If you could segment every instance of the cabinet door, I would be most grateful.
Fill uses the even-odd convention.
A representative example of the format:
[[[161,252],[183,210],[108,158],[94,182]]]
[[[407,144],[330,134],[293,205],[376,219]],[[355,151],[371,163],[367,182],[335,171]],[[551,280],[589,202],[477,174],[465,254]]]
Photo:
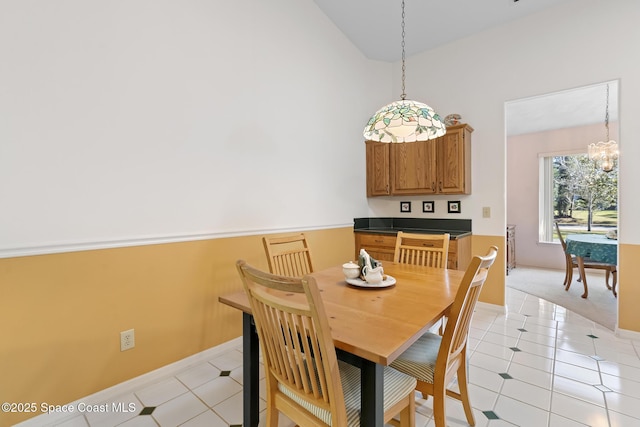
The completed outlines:
[[[367,197],[385,195],[390,195],[389,176],[390,167],[389,152],[389,148],[390,144],[368,141],[366,143],[366,163]]]
[[[390,153],[391,169],[390,173],[391,185],[391,193],[400,195],[407,194],[431,194],[436,192],[436,145],[434,140],[408,143],[391,144]]]
[[[437,191],[443,194],[470,194],[470,131],[468,126],[464,125],[463,126],[449,128],[444,136],[436,140],[438,154],[438,170],[437,174],[438,178]]]

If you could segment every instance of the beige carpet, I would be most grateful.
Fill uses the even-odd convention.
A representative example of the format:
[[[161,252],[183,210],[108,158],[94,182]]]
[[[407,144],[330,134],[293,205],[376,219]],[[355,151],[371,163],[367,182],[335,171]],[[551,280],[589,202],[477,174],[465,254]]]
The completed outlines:
[[[566,308],[611,330],[615,330],[617,319],[617,300],[611,291],[606,288],[604,272],[594,270],[587,272],[589,294],[587,299],[580,298],[584,291],[583,283],[575,281],[579,274],[574,270],[574,279],[569,291],[565,291],[562,285],[564,278],[564,271],[542,269],[526,267],[517,267],[510,272],[506,279],[507,286],[541,298]]]

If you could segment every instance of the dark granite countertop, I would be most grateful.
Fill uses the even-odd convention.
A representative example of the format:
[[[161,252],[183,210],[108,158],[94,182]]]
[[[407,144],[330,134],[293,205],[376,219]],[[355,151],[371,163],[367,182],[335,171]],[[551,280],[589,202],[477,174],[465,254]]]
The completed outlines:
[[[455,239],[471,235],[471,220],[460,219],[438,219],[416,218],[354,218],[354,232],[361,232],[387,234],[395,234],[399,231],[415,233],[434,234],[440,234],[449,233],[451,239]]]

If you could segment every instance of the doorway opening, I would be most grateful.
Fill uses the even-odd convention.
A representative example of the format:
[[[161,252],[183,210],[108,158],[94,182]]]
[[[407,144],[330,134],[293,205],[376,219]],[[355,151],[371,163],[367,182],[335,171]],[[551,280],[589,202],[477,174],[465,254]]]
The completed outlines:
[[[564,269],[564,262],[554,226],[556,220],[570,233],[571,227],[582,232],[596,231],[606,233],[599,223],[603,223],[603,217],[607,218],[607,228],[617,228],[618,197],[617,165],[613,175],[607,176],[615,191],[615,197],[604,200],[588,194],[589,184],[580,189],[567,187],[572,185],[561,173],[575,173],[579,165],[571,162],[581,162],[585,165],[593,164],[585,160],[589,144],[605,138],[605,124],[606,90],[609,86],[609,124],[611,139],[618,140],[618,106],[619,82],[615,80],[591,85],[513,101],[505,103],[505,116],[507,139],[507,223],[516,225],[516,256],[519,264],[541,268]]]

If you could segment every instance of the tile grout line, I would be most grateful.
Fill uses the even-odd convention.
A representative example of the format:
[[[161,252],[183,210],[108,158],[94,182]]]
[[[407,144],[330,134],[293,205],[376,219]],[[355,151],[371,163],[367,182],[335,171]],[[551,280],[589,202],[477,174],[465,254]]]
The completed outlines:
[[[557,304],[554,309],[555,332],[553,352],[552,369],[551,375],[550,394],[548,422],[548,426],[546,427],[551,427],[551,416],[553,407],[553,403],[555,391],[555,384],[556,376],[555,372],[557,357],[558,348],[559,332],[559,327],[560,323],[557,319],[556,315],[557,311]]]

